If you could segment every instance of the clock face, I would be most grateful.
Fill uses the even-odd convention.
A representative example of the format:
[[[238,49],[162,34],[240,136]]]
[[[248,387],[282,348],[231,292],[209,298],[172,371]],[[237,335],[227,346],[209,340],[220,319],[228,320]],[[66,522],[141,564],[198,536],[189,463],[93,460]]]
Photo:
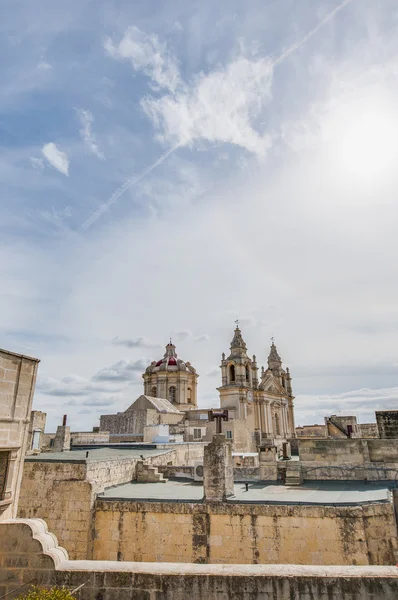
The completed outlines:
[[[250,390],[249,390],[246,397],[248,402],[252,402],[253,400],[253,392]]]

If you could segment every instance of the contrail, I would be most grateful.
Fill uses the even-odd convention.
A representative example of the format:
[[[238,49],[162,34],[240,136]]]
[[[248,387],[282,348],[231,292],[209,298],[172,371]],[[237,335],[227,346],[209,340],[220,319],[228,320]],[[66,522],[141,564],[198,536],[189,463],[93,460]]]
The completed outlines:
[[[322,28],[326,24],[341,10],[350,3],[353,1],[351,0],[343,0],[340,4],[327,15],[308,33],[298,42],[290,47],[289,49],[284,52],[275,60],[271,64],[273,67],[278,65],[282,62],[302,46]]]
[[[182,144],[178,144],[170,149],[151,165],[138,175],[127,179],[123,185],[114,192],[107,202],[103,203],[83,224],[80,229],[86,230],[121,197],[123,193],[140,181],[150,173],[166,159],[171,154],[177,150]],[[276,67],[301,47],[311,38],[341,10],[354,0],[343,0],[340,4],[329,13],[308,33],[298,42],[293,45],[284,52],[276,59],[271,63],[271,67]]]
[[[114,192],[107,202],[103,203],[83,224],[80,229],[85,230],[89,228],[102,214],[108,210],[108,208],[116,202],[124,192],[140,181],[158,166],[173,152],[178,149],[179,145],[176,145],[163,154],[160,158],[138,175],[127,179],[123,185]]]

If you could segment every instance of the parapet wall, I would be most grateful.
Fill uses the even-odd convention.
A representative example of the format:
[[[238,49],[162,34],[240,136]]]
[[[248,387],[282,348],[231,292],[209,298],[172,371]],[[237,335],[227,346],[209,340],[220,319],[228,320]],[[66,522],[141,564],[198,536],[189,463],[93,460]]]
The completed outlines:
[[[375,564],[384,565],[395,564],[395,553],[398,546],[393,504],[389,502],[357,506],[284,506],[252,504],[220,503],[143,502],[97,499],[95,506],[95,524],[93,558],[100,560],[118,560],[152,562],[235,563],[288,564],[361,565]]]
[[[11,521],[0,524],[0,595],[11,599],[27,589],[27,581],[49,587],[54,585],[65,586],[72,590],[79,587],[78,600],[201,600],[205,598],[209,600],[267,600],[290,600],[295,597],[304,600],[379,600],[395,600],[398,595],[398,568],[391,566],[364,567],[273,565],[204,565],[196,564],[71,561],[52,535],[48,533],[45,523],[36,519],[23,521]]]
[[[82,559],[91,558],[92,550],[93,507],[96,495],[108,487],[132,481],[136,478],[136,464],[139,459],[125,456],[116,459],[100,460],[62,461],[29,459],[25,461],[20,497],[18,516],[22,518],[31,518],[38,517],[45,520],[60,542],[74,559]],[[174,449],[169,452],[148,458],[150,464],[166,464],[174,458]]]
[[[307,440],[299,440],[299,454],[304,480],[320,479],[349,480],[394,480],[398,471],[398,439],[367,439]]]

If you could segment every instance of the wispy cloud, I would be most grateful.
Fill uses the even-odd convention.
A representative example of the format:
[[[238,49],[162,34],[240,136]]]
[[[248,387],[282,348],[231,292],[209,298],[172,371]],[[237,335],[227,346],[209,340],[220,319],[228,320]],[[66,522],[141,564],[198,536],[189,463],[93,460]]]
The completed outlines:
[[[93,381],[101,381],[122,382],[136,380],[150,363],[152,359],[142,358],[134,361],[121,360],[111,366],[98,371],[93,377]]]
[[[64,175],[68,176],[69,166],[69,162],[67,154],[58,149],[55,143],[51,142],[46,144],[42,147],[42,153],[50,164],[52,166]]]
[[[151,342],[146,338],[142,336],[135,338],[131,339],[127,339],[118,337],[112,338],[112,344],[120,346],[124,346],[130,348],[157,348],[161,347],[161,344]]]
[[[92,114],[89,110],[77,109],[76,112],[81,125],[80,135],[86,146],[90,152],[99,158],[103,160],[105,159],[104,154],[99,150],[97,142],[94,134],[92,130],[92,126],[94,121],[94,118]]]
[[[151,78],[152,87],[155,89],[165,88],[173,92],[181,85],[181,79],[177,60],[164,42],[161,42],[156,34],[148,34],[144,32],[137,27],[131,26],[126,31],[123,37],[116,46],[109,37],[105,42],[104,48],[113,58],[130,60],[135,71],[142,71]]]

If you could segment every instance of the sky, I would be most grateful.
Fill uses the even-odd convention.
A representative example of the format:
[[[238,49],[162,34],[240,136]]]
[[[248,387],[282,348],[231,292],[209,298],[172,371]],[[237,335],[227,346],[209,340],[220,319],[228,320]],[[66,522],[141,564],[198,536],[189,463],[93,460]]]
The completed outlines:
[[[72,430],[89,430],[99,424],[99,415],[125,410],[143,391],[141,375],[151,360],[160,358],[171,336],[180,357],[197,368],[199,407],[217,406],[221,352],[228,352],[237,318],[250,354],[256,354],[259,366],[266,364],[272,335],[285,365],[291,369],[297,425],[321,423],[327,414],[355,414],[361,423],[374,421],[374,410],[398,408],[398,282],[397,271],[398,239],[398,8],[396,0],[251,0],[187,1],[72,0],[68,2],[3,0],[0,24],[0,259],[0,348],[41,358],[33,408],[47,412],[47,431],[54,431],[66,413]]]

